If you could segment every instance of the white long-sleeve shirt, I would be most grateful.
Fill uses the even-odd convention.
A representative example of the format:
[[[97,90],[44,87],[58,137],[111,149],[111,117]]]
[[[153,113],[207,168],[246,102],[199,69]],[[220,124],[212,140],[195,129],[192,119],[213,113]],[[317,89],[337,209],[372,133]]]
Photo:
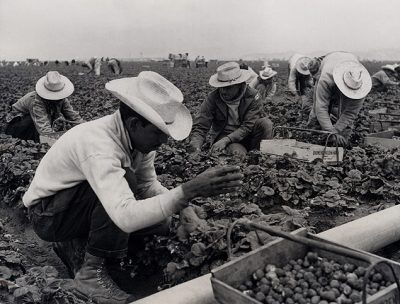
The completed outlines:
[[[137,152],[133,155],[130,148],[130,140],[122,122],[120,111],[99,119],[76,126],[64,134],[49,150],[41,161],[29,188],[23,197],[23,202],[27,207],[39,202],[43,198],[53,195],[59,191],[73,187],[86,180],[90,185],[114,223],[122,230],[128,233],[142,229],[158,223],[179,210],[179,206],[185,205],[184,193],[181,186],[168,190],[158,182],[154,167],[155,152],[144,154]],[[125,176],[126,172],[125,168],[134,173],[137,188],[134,194],[131,189]]]

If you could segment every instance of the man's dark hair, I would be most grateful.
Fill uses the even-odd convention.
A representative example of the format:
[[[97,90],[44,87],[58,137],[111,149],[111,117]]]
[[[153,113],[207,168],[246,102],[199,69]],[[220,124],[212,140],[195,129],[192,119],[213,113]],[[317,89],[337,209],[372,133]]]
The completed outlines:
[[[120,102],[119,108],[121,115],[123,121],[125,122],[128,118],[133,117],[137,118],[142,124],[144,126],[148,124],[151,124],[148,120],[144,118],[139,114],[137,113],[123,102]]]

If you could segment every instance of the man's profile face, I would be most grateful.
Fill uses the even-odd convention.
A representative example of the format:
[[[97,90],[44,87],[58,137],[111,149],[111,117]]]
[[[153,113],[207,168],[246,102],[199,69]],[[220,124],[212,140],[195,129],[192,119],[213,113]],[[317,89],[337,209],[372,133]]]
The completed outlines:
[[[127,128],[134,148],[141,152],[146,154],[150,152],[158,149],[162,144],[166,143],[168,139],[168,135],[163,132],[151,123],[142,123],[139,119],[127,124]]]
[[[223,100],[230,101],[235,99],[239,94],[242,87],[242,84],[241,84],[230,85],[232,86],[223,87],[219,88],[220,94]]]

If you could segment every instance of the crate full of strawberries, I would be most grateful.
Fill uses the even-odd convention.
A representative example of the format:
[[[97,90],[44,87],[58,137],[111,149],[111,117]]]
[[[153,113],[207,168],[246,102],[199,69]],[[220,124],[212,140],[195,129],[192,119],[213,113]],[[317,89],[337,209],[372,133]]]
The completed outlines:
[[[215,298],[222,304],[242,303],[293,304],[297,303],[328,304],[334,303],[345,304],[362,303],[362,293],[366,293],[366,303],[373,304],[379,304],[400,303],[398,291],[391,270],[385,265],[380,265],[372,269],[366,274],[369,264],[365,262],[326,251],[313,248],[284,239],[278,239],[262,247],[213,270],[211,279]],[[308,238],[319,239],[314,235],[310,235],[302,229],[295,233]],[[381,257],[364,252],[370,261],[382,261]],[[400,264],[387,260],[396,273],[400,273]],[[365,282],[365,287],[363,286],[365,277],[369,277]]]

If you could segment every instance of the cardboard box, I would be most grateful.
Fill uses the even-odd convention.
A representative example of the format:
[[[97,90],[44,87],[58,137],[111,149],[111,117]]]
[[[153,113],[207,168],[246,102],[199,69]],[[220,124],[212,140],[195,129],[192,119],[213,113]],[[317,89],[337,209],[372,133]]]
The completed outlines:
[[[336,163],[337,161],[342,162],[343,160],[344,149],[341,147],[338,148],[334,147],[326,147],[319,145],[311,144],[297,141],[293,139],[274,139],[270,140],[261,140],[260,150],[262,153],[276,155],[282,155],[287,154],[291,157],[302,160],[310,162],[318,158],[322,159],[323,154],[325,149],[323,161],[327,163]]]

